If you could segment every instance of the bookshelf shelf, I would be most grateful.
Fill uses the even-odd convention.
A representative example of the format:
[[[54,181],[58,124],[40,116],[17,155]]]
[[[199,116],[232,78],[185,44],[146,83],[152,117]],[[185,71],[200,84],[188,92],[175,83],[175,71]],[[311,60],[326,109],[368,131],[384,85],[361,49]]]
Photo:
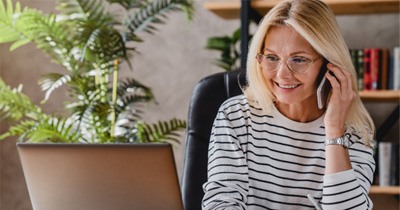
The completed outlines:
[[[374,91],[360,91],[359,94],[363,101],[392,101],[396,102],[400,101],[400,90],[378,90]]]
[[[387,13],[400,13],[399,0],[325,0],[326,3],[332,8],[333,12],[337,15],[364,14]],[[226,19],[235,19],[240,17],[241,1],[239,0],[209,0],[203,4],[204,8],[214,13],[220,17]],[[251,0],[251,7],[255,9],[258,13],[263,15],[267,13],[279,0]]]
[[[384,186],[386,187],[380,186],[371,186],[369,194],[383,194],[396,195],[400,195],[400,186]]]

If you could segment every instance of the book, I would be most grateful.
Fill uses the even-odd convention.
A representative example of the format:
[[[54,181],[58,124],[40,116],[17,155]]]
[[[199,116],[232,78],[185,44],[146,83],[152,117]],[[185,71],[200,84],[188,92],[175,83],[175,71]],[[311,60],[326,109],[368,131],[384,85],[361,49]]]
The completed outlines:
[[[380,57],[380,52],[381,52],[379,48],[371,48],[370,51],[370,55],[369,53],[370,59],[370,90],[376,90],[378,89],[379,77]]]
[[[379,142],[379,147],[378,145],[379,151],[378,151],[379,171],[379,185],[382,186],[389,186],[390,184],[390,172],[391,152],[391,142]]]
[[[371,72],[371,49],[367,48],[364,49],[363,64],[363,90],[370,90],[372,89]]]
[[[391,78],[393,85],[393,89],[395,90],[399,90],[400,88],[400,47],[395,47],[393,51],[393,66],[391,70],[393,71],[393,77]]]
[[[363,88],[363,53],[364,55],[363,50],[357,49],[350,49],[350,54],[353,65],[356,72],[357,80],[357,88],[360,92]]]
[[[381,48],[380,59],[379,78],[380,78],[379,81],[378,88],[382,90],[387,90],[388,88],[388,81],[389,77],[388,73],[389,65],[389,51],[387,48],[383,48],[382,50]]]
[[[400,157],[399,154],[399,144],[394,143],[393,142],[391,146],[391,150],[390,173],[390,185],[394,186],[398,186],[399,184],[399,162]]]
[[[386,142],[380,142],[378,145],[378,177],[379,181],[378,181],[380,186],[398,186],[399,184],[399,158],[400,160],[399,151],[399,145],[398,143]]]

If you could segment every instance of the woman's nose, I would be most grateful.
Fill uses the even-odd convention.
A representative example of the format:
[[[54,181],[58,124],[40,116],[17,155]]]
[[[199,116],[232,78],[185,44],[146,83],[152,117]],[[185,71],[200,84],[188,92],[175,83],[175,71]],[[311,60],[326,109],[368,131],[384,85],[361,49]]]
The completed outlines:
[[[287,62],[281,61],[279,66],[277,70],[276,76],[279,78],[281,78],[285,79],[289,78],[293,75],[291,70],[287,64],[285,63]]]

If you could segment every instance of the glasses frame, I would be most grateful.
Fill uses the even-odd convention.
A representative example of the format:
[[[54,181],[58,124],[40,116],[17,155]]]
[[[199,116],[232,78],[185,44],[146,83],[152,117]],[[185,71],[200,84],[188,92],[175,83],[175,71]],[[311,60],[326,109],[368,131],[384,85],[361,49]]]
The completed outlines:
[[[312,60],[308,58],[305,58],[309,61],[308,65],[307,70],[306,70],[302,72],[298,72],[293,70],[288,64],[288,60],[292,58],[292,57],[285,60],[279,58],[279,64],[277,68],[273,70],[266,70],[269,72],[273,72],[277,71],[280,67],[282,62],[286,63],[285,64],[291,72],[298,74],[302,74],[307,72],[310,68],[310,66],[316,62],[317,60],[322,59],[319,57]],[[260,63],[259,57],[265,58],[265,57],[269,55],[267,55],[260,53],[258,53],[255,58],[256,58],[257,62],[262,66],[261,61]]]

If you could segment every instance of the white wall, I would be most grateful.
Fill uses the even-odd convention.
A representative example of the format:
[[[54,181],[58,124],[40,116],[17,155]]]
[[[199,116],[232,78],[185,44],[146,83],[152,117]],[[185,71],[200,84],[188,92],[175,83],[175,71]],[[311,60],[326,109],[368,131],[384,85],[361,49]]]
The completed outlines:
[[[175,117],[186,119],[189,102],[193,88],[198,80],[206,76],[223,70],[216,67],[212,64],[212,59],[217,58],[218,54],[205,49],[207,38],[211,36],[230,35],[239,25],[239,20],[223,20],[203,8],[202,4],[206,0],[196,0],[196,13],[193,21],[188,23],[183,14],[170,14],[167,25],[158,25],[159,31],[154,35],[142,34],[145,43],[137,44],[138,50],[141,54],[135,56],[131,63],[135,70],[131,71],[126,67],[122,70],[124,75],[134,76],[152,88],[157,100],[158,104],[153,104],[145,109],[144,118],[150,123]],[[0,75],[12,86],[23,82],[25,91],[37,104],[44,98],[36,82],[42,73],[56,71],[64,70],[56,65],[51,63],[47,57],[30,45],[21,48],[12,53],[8,52],[9,45],[1,45],[0,50]],[[337,17],[349,48],[380,47],[392,48],[399,45],[399,17],[397,13],[388,15],[344,16]],[[31,208],[16,150],[14,138],[0,142],[0,210],[23,210]],[[378,126],[394,108],[396,104],[392,103],[383,105],[368,103],[368,107],[376,121]],[[58,90],[52,99],[43,107],[50,113],[62,111],[62,101],[67,97],[62,90]],[[53,10],[54,2],[50,0],[25,0],[21,4],[48,11]],[[181,174],[183,158],[184,135],[182,135],[182,144],[175,149],[179,175]],[[396,123],[397,130],[391,131],[390,138],[398,140],[398,123]],[[0,128],[4,130],[7,125],[2,123]]]

